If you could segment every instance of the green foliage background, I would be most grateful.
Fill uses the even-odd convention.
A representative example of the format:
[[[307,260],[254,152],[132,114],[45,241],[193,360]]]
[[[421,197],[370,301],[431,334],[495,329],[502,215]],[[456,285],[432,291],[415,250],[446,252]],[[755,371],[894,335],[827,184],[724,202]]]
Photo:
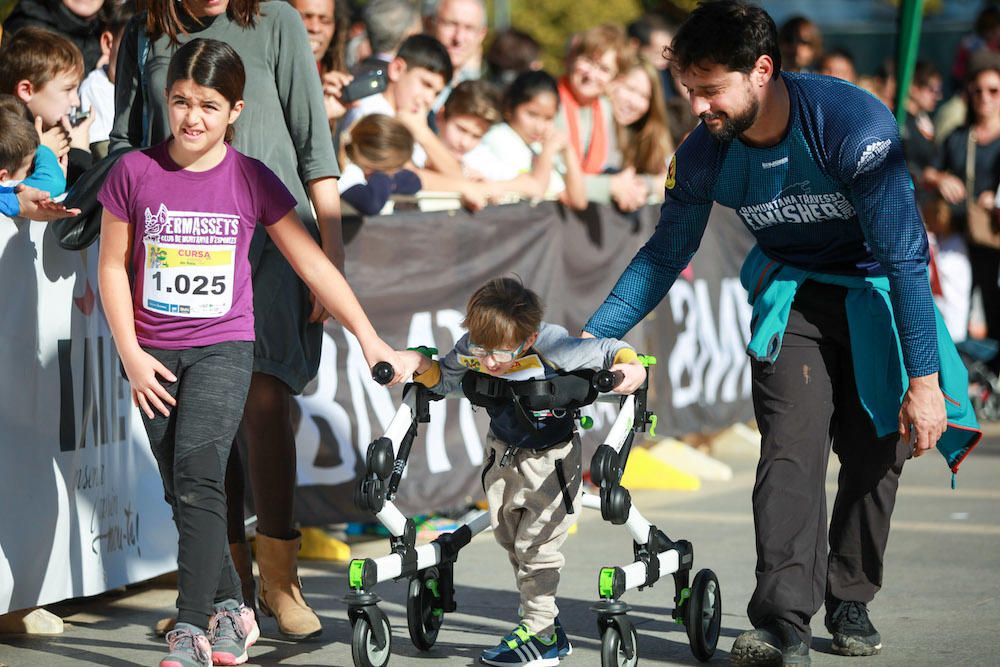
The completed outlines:
[[[563,59],[568,41],[572,34],[605,22],[615,23],[624,26],[644,12],[641,0],[509,0],[512,26],[530,34],[542,45],[545,67],[550,73],[557,74],[563,72]],[[492,16],[492,0],[489,9]]]

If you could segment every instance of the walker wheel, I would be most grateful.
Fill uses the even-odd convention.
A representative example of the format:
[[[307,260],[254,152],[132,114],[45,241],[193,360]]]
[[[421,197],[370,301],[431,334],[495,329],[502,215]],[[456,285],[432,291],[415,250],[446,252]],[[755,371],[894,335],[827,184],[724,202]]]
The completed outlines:
[[[711,569],[703,569],[697,573],[691,587],[691,594],[686,603],[685,624],[692,652],[699,661],[706,662],[713,656],[720,636],[722,606],[720,586],[717,577]]]
[[[412,577],[409,584],[407,600],[407,617],[409,633],[413,644],[422,651],[429,651],[435,643],[443,620],[443,615],[438,588],[439,584],[439,574],[437,568],[429,568]]]
[[[388,620],[383,617],[382,622],[386,640],[385,644],[380,650],[376,645],[369,618],[363,615],[358,617],[353,627],[352,644],[352,657],[356,667],[383,667],[388,664],[391,653],[391,630]]]
[[[610,625],[603,631],[601,650],[601,667],[635,667],[638,663],[638,649],[637,636],[634,628],[630,624],[629,629],[632,645],[635,649],[631,658],[626,655],[624,643],[618,629],[615,625]]]

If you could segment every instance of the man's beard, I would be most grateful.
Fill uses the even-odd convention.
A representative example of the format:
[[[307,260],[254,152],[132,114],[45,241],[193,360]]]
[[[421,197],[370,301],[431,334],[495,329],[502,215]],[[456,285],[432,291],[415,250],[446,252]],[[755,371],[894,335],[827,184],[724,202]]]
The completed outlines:
[[[706,122],[705,127],[716,139],[722,142],[729,142],[748,130],[755,123],[760,107],[760,102],[756,97],[751,96],[749,105],[744,111],[733,117],[722,114],[716,114],[705,112],[699,116],[704,123],[709,119],[717,118],[722,120],[722,126],[718,129],[712,129]]]

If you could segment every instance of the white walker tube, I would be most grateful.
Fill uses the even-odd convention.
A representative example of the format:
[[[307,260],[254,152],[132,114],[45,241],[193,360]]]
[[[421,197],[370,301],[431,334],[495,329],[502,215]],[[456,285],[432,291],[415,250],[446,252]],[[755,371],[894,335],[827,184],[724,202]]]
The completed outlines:
[[[636,543],[642,545],[647,543],[649,536],[649,532],[652,524],[649,523],[633,505],[630,509],[625,525],[627,529]]]
[[[601,506],[600,496],[586,492],[582,492],[582,506],[585,508],[600,510]]]
[[[413,421],[413,413],[410,405],[402,404],[395,414],[385,432],[384,436],[392,442],[394,455],[397,454],[402,440],[409,429]]]
[[[386,501],[381,511],[376,514],[376,518],[387,528],[394,537],[402,537],[404,533],[407,519],[395,506],[391,501]]]
[[[625,524],[626,528],[629,532],[635,542],[641,545],[646,544],[648,540],[651,525],[633,505],[630,508]],[[585,492],[582,495],[582,504],[584,508],[599,510],[601,509],[601,501],[598,495]]]
[[[488,511],[482,511],[480,514],[467,524],[469,527],[473,537],[491,527],[490,519],[490,515]]]
[[[645,563],[641,562],[636,562],[620,568],[625,573],[625,590],[632,590],[646,584],[647,572],[647,568]],[[660,565],[660,577],[676,572],[679,568],[679,556],[676,550],[672,549],[657,555]]]
[[[635,399],[634,395],[628,395],[604,442],[613,448],[616,452],[620,451],[628,433],[632,429],[635,410]]]
[[[375,559],[373,559],[376,565],[377,571],[377,584],[394,579],[400,576],[402,572],[402,558],[397,554],[392,554]]]

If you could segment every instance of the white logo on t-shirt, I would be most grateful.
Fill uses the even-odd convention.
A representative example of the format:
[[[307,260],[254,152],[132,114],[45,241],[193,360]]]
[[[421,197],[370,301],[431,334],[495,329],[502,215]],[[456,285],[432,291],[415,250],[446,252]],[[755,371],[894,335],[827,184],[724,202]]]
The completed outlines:
[[[888,155],[891,144],[891,140],[884,140],[872,142],[865,146],[864,150],[857,164],[855,176],[873,171],[884,162]]]

